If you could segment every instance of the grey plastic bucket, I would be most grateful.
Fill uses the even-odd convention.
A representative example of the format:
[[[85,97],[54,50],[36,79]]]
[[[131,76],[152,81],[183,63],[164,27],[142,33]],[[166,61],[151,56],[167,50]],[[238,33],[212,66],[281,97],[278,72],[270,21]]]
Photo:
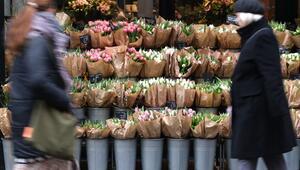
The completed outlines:
[[[260,170],[268,170],[262,158],[260,158],[258,159],[257,168],[255,169]]]
[[[107,170],[108,159],[109,147],[108,139],[87,139],[87,151],[88,169],[91,170]]]
[[[136,150],[137,144],[136,139],[121,140],[115,139],[114,142],[115,160],[116,166],[116,170],[135,170],[136,166]]]
[[[189,139],[168,139],[168,160],[169,170],[186,170],[188,169],[189,151],[189,146],[190,142]]]
[[[121,119],[127,119],[128,114],[131,114],[133,111],[131,109],[125,108],[114,107],[114,117]]]
[[[80,162],[81,150],[81,141],[83,140],[79,139],[76,139],[74,145],[74,156],[77,161]]]
[[[105,121],[110,118],[111,110],[111,108],[88,108],[88,111],[89,119],[95,121]]]
[[[231,141],[232,140],[228,139],[227,138],[226,143],[227,158],[228,162],[229,170],[238,170],[238,165],[239,167],[238,160],[236,159],[232,159],[231,156]]]
[[[72,111],[78,120],[82,120],[86,119],[85,113],[85,109],[83,108],[73,108]]]
[[[284,154],[284,156],[288,170],[299,170],[299,147],[297,146],[298,147],[294,147],[292,151],[289,152]]]
[[[12,170],[13,168],[14,163],[13,148],[13,143],[11,139],[2,139],[3,150],[4,156],[5,170]]]
[[[217,113],[218,109],[219,108],[196,108],[196,111],[199,112],[204,112],[213,113]]]
[[[208,140],[210,139],[194,139],[194,154],[195,170],[213,170],[214,166],[214,162],[216,149],[216,139]]]
[[[142,139],[141,142],[141,149],[142,165],[142,169],[145,170],[161,170],[162,166],[163,149],[164,139]]]

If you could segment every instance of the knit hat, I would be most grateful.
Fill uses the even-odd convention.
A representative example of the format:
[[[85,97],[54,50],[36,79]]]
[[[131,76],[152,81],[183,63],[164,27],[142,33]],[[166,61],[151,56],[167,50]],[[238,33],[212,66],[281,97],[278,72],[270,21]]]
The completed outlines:
[[[240,12],[256,14],[264,15],[265,10],[264,9],[264,5],[258,0],[239,0],[235,3],[234,7],[234,11],[235,13]]]

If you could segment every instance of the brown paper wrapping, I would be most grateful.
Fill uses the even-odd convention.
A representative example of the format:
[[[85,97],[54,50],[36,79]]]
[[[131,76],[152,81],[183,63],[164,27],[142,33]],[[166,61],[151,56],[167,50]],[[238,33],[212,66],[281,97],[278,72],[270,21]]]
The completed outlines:
[[[143,37],[140,35],[139,39],[136,41],[128,44],[128,47],[140,48],[142,45],[143,41]]]
[[[218,74],[220,67],[221,69],[221,64],[219,59],[221,58],[221,52],[217,51],[216,51],[212,53],[212,57],[216,59],[218,61],[216,62],[212,62],[208,61],[207,72],[207,73],[211,75],[215,75]]]
[[[296,61],[288,60],[286,61],[288,66],[287,67],[287,72],[288,76],[292,76],[291,75],[299,73],[300,61]]]
[[[178,36],[179,34],[181,29],[181,25],[180,24],[176,24],[174,25],[173,25],[171,33],[169,40],[169,45],[173,47],[174,46],[176,45],[176,40],[177,42]]]
[[[215,122],[206,117],[205,118],[205,138],[211,139],[216,138],[216,137],[218,134],[218,123]]]
[[[221,49],[237,49],[241,47],[241,40],[240,36],[236,33],[228,32],[224,32],[222,33],[217,33],[217,38],[219,45]]]
[[[105,51],[113,56],[113,65],[115,72],[115,74],[118,78],[127,77],[127,76],[124,66],[125,68],[125,56],[127,48],[127,46],[115,46],[117,47],[112,47],[106,48],[106,50]]]
[[[89,107],[100,107],[98,108],[105,107],[111,107],[115,100],[117,95],[115,91],[106,91],[99,89],[92,89],[90,90],[89,90],[87,98],[87,103]]]
[[[230,138],[231,136],[232,131],[231,128],[231,115],[226,116],[223,120],[221,120],[218,127],[219,129],[219,135],[224,138]]]
[[[190,132],[190,128],[191,126],[192,120],[190,117],[179,115],[175,116],[164,116],[162,119],[162,130],[163,134],[167,137],[176,138],[183,138],[188,137],[188,136]]]
[[[226,90],[223,90],[222,93],[222,102],[221,102],[223,106],[231,106],[231,101],[232,103],[230,91]]]
[[[288,100],[289,102],[290,107],[295,108],[300,107],[300,93],[299,82],[296,84],[298,85],[294,84],[296,82],[294,81],[292,86],[290,87],[289,96]]]
[[[200,59],[200,61],[197,61],[198,65],[198,66],[195,71],[194,73],[194,77],[198,78],[202,78],[207,71],[208,63],[208,61],[206,57],[205,56],[207,56],[211,54],[213,52],[209,49],[200,49],[196,52],[200,55],[206,55]]]
[[[300,138],[300,116],[299,111],[296,111],[295,115],[296,114],[294,125],[295,130],[297,138]]]
[[[196,90],[195,101],[196,108],[197,107],[202,107],[209,108],[213,107],[214,101],[213,102],[214,97],[214,93],[208,93],[199,91],[201,90]]]
[[[300,49],[300,35],[297,35],[292,37],[294,43],[296,47],[296,48]]]
[[[155,47],[156,32],[156,28],[153,33],[154,34],[149,34],[148,32],[144,30],[142,31],[143,41],[142,43],[144,48],[146,48],[151,49]]]
[[[132,94],[127,94],[125,91],[124,87],[122,85],[118,85],[120,86],[117,86],[115,91],[117,95],[115,106],[116,104],[118,107],[125,108],[132,108],[136,102],[137,99],[140,93],[140,91],[136,93]]]
[[[89,75],[93,75],[102,74],[100,75],[104,78],[111,77],[114,73],[114,68],[112,64],[111,63],[107,63],[103,60],[101,60],[103,59],[99,60],[95,62],[87,62],[87,66]]]
[[[93,48],[102,48],[102,49],[106,47],[110,47],[113,46],[114,40],[113,32],[106,36],[102,36],[101,33],[96,33],[92,30],[90,30],[91,42],[92,49]]]
[[[282,45],[284,41],[286,34],[285,32],[282,32],[274,30],[274,33],[278,42],[279,45]]]
[[[117,31],[115,31],[113,35],[115,44],[118,46],[127,45],[129,44],[129,39],[127,33],[126,34],[123,30],[123,28],[118,29]]]
[[[139,135],[143,138],[149,139],[154,138],[160,138],[161,136],[161,118],[156,119],[151,121],[140,121],[137,126],[137,130]]]
[[[86,67],[87,67],[85,58],[81,57],[72,56],[69,56],[65,57],[63,62],[70,76],[74,78],[77,77],[82,76],[84,75],[86,71]]]
[[[205,138],[206,134],[205,136],[205,120],[201,121],[193,130],[191,127],[192,135],[193,137],[198,138]]]
[[[181,108],[186,107],[191,107],[193,105],[195,97],[195,93],[196,93],[194,89],[183,89],[185,88],[179,85],[176,85],[176,103],[177,107]]]
[[[164,54],[166,58],[165,72],[165,76],[167,77],[171,77],[175,74],[174,71],[174,66],[176,61],[175,57],[175,53],[177,52],[175,52],[171,54]]]
[[[175,102],[176,100],[176,87],[167,87],[167,101],[170,102]]]
[[[179,42],[183,42],[188,46],[192,44],[194,37],[194,32],[190,34],[192,35],[187,36],[186,34],[181,31],[178,35],[177,41]]]
[[[156,48],[160,48],[166,46],[168,44],[172,31],[172,29],[170,28],[166,29],[162,29],[158,28],[156,30],[155,46]]]
[[[84,30],[80,32],[69,31],[71,32],[69,32],[70,38],[70,48],[80,48],[80,43],[81,45],[80,41],[80,37],[86,35],[90,34],[89,33],[89,31],[88,30]]]
[[[143,64],[145,63],[136,62],[131,59],[127,58],[125,61],[125,65],[124,65],[126,72],[126,76],[129,77],[137,77],[140,73],[143,67]]]
[[[146,60],[144,64],[144,66],[141,71],[140,76],[143,78],[152,78],[161,77],[163,74],[165,68],[166,62],[166,61],[157,62],[153,60]]]
[[[167,87],[164,85],[152,85],[146,92],[144,96],[145,96],[145,101],[144,103],[146,107],[162,107],[166,105],[167,101]]]
[[[85,134],[86,129],[82,127],[76,126],[75,136],[76,138],[80,138],[84,136]]]
[[[215,108],[219,107],[221,105],[222,97],[222,93],[213,93],[213,105],[211,105]]]
[[[287,78],[288,77],[287,68],[287,63],[286,59],[281,57],[281,61],[280,62],[281,66],[281,70],[283,78]]]
[[[287,30],[285,32],[285,36],[283,42],[282,41],[282,46],[288,49],[291,49],[294,45],[294,41],[293,41],[291,33]]]
[[[110,133],[110,129],[109,128],[99,129],[93,128],[88,129],[86,130],[86,134],[87,138],[94,139],[101,139],[108,138]]]
[[[135,138],[137,129],[137,125],[133,125],[125,127],[113,125],[112,121],[113,120],[109,119],[106,121],[108,126],[111,131],[111,136],[117,139],[131,139]]]
[[[12,136],[11,127],[11,123],[12,119],[11,116],[11,112],[6,108],[0,108],[0,129],[5,139],[6,138],[10,138]]]
[[[83,92],[79,93],[71,93],[70,96],[72,104],[76,107],[80,108],[85,106],[86,102],[86,94]]]
[[[190,61],[192,65],[185,74],[181,75],[179,65],[177,60],[177,56],[183,55],[187,56],[191,55],[190,56],[192,55],[188,53],[188,52],[184,50],[179,50],[181,51],[176,52],[173,57],[174,57],[175,63],[174,62],[175,75],[173,75],[174,77],[179,78],[187,78],[189,77],[194,73],[198,66],[197,62],[193,56],[192,58],[191,56]]]
[[[197,48],[214,48],[216,46],[216,42],[217,38],[216,37],[216,33],[212,30],[207,28],[205,32],[197,32],[196,30],[194,37],[193,46]],[[194,28],[195,30],[199,29],[199,26],[196,25]]]

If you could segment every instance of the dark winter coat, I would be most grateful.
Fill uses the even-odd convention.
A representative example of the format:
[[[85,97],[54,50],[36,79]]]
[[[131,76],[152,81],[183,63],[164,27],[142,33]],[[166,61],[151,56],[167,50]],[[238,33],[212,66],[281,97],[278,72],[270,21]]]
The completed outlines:
[[[232,88],[233,109],[232,118],[232,157],[240,159],[255,158],[259,157],[284,153],[290,151],[296,144],[295,136],[288,107],[288,103],[285,95],[281,73],[280,58],[277,42],[272,30],[268,25],[266,19],[263,18],[258,21],[238,30],[242,40],[242,47],[239,59],[232,78],[233,83]]]
[[[38,100],[43,100],[51,106],[62,111],[69,111],[70,109],[69,99],[64,89],[65,87],[64,82],[57,69],[56,59],[54,56],[50,41],[40,35],[27,40],[23,51],[15,59],[11,75],[12,89],[10,96],[9,108],[12,112],[12,126],[14,150],[15,157],[24,159],[40,157],[44,155],[35,149],[27,142],[22,138],[23,129],[29,125],[31,112],[35,101]]]

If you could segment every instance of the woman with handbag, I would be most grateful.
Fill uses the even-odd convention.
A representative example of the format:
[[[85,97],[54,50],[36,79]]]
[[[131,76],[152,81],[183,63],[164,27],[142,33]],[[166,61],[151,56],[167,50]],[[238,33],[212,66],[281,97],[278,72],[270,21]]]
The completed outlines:
[[[15,162],[14,170],[34,170],[59,169],[64,170],[73,169],[73,165],[71,158],[67,159],[63,159],[57,154],[53,154],[44,150],[39,149],[35,143],[35,139],[31,142],[28,140],[37,132],[49,131],[52,129],[32,129],[30,125],[32,121],[34,111],[37,112],[36,107],[37,101],[42,102],[44,108],[40,108],[39,114],[43,116],[49,108],[64,115],[63,113],[70,113],[71,107],[67,92],[71,84],[71,80],[62,64],[62,57],[68,42],[68,37],[64,34],[57,21],[55,15],[58,3],[63,2],[60,0],[29,0],[24,8],[12,21],[7,34],[6,43],[6,48],[15,54],[9,60],[13,61],[12,69],[10,77],[12,88],[10,99],[9,108],[12,112],[12,123],[13,143]],[[60,150],[62,154],[65,150],[59,146],[55,146],[56,152]],[[72,147],[71,142],[67,146]],[[39,146],[44,146],[41,142]],[[73,127],[69,126],[71,131]],[[55,139],[59,141],[64,139]],[[46,124],[50,122],[42,122]]]

